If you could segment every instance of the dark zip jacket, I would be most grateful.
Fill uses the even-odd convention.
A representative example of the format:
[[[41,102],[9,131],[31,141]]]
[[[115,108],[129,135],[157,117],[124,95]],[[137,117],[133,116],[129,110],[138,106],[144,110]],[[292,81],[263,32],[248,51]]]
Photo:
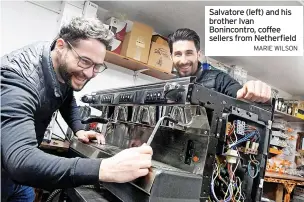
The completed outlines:
[[[48,154],[39,149],[38,147],[43,139],[44,133],[49,123],[54,112],[59,109],[63,117],[70,127],[75,133],[84,128],[81,123],[78,108],[71,88],[65,85],[60,84],[56,76],[52,63],[50,55],[52,45],[46,42],[42,42],[27,46],[2,57],[1,58],[1,149],[2,169],[11,179],[17,183],[45,189],[74,187],[85,184],[93,184],[98,182],[99,170],[101,159],[67,158],[59,157]]]
[[[200,83],[201,84],[207,88],[211,89],[226,95],[236,98],[237,94],[237,91],[242,88],[242,87],[239,82],[238,82],[230,76],[224,72],[219,70],[212,70],[206,69],[208,70],[202,70],[204,69],[199,67],[201,67],[201,63],[199,63],[198,66],[198,70],[194,76],[196,76],[197,77],[196,82]]]
[[[205,87],[229,96],[235,98],[236,98],[237,94],[237,91],[242,88],[242,87],[239,82],[238,82],[233,78],[224,72],[219,70],[202,69],[204,68],[200,62],[198,64],[198,68],[197,72],[193,75],[191,75],[196,77],[196,82],[204,86]]]

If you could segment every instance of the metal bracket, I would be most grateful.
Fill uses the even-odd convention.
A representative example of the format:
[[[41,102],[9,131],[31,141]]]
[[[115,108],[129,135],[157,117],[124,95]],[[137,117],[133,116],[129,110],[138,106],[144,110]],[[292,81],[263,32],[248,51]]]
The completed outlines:
[[[254,113],[248,111],[237,107],[232,107],[231,112],[233,114],[247,119],[257,122],[258,120],[258,115]]]
[[[134,72],[133,76],[136,77],[138,76],[138,74],[148,70],[150,69],[140,69],[142,70],[138,70],[134,71]]]
[[[272,128],[272,121],[270,119],[268,122],[268,129],[271,130]]]
[[[138,74],[148,70],[150,69],[142,69],[134,71],[133,75],[134,85],[136,85],[136,80],[138,76]]]

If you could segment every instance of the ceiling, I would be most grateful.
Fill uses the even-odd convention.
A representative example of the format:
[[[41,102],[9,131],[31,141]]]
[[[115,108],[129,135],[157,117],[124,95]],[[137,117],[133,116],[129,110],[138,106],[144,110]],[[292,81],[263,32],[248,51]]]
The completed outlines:
[[[203,51],[204,49],[204,27],[205,17],[204,6],[289,6],[299,6],[304,5],[297,1],[271,1],[267,2],[263,1],[189,1],[183,1],[95,1],[100,7],[110,11],[123,14],[130,20],[136,20],[151,25],[159,34],[167,35],[179,28],[186,27],[195,30],[201,38],[201,45]],[[249,75],[262,80],[280,89],[293,95],[304,95],[304,81],[303,77],[304,73],[304,57],[261,57],[255,56],[257,57],[212,57],[215,59],[229,65],[237,65],[241,66],[247,70]]]

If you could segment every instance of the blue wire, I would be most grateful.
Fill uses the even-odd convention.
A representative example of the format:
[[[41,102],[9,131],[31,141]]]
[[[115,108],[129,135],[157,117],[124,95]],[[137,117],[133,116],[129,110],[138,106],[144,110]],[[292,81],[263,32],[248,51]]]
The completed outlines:
[[[256,133],[255,131],[253,132],[252,132],[248,134],[247,135],[236,142],[234,144],[230,145],[230,149],[232,147],[234,147],[239,144],[243,142],[247,141],[252,137],[257,134]]]
[[[259,165],[259,163],[255,164],[254,164],[256,168],[256,172],[254,176],[251,175],[251,163],[250,162],[252,161],[249,161],[247,167],[248,173],[251,178],[256,178],[260,170]]]

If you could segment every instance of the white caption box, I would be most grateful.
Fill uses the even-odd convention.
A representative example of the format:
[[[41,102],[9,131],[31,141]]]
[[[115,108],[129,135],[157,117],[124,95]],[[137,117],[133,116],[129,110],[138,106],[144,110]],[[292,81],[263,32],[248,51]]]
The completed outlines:
[[[303,6],[225,6],[205,6],[205,52],[206,56],[303,56]]]

